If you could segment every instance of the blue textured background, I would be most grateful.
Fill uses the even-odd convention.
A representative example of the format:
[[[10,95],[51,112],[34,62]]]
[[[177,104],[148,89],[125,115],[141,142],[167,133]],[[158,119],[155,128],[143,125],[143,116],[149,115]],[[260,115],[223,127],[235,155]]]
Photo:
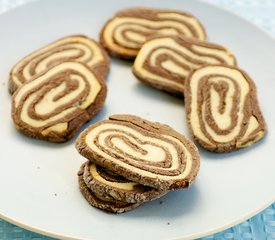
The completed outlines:
[[[248,220],[238,225],[216,234],[202,238],[201,240],[275,240],[275,203],[274,203],[262,212]],[[253,22],[260,27],[275,36],[275,0],[204,0],[205,2],[209,2],[218,5],[234,12]],[[11,239],[16,240],[49,240],[54,239],[29,231],[25,230],[0,219],[0,240],[9,240]],[[6,11],[11,8],[30,1],[32,0],[0,0],[0,13]],[[274,61],[274,67],[275,65],[275,59]]]

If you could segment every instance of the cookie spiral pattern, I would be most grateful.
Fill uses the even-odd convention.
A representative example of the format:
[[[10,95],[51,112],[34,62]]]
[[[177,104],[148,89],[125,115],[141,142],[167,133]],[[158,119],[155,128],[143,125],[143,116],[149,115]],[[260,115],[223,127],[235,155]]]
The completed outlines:
[[[154,199],[160,197],[166,193],[167,191],[161,192],[156,189],[139,184],[135,182],[129,180],[116,174],[101,167],[89,161],[84,167],[84,171],[83,178],[86,184],[93,192],[97,193],[102,196],[103,196],[107,199],[121,201],[131,203],[143,202]]]
[[[202,25],[198,19],[188,13],[172,10],[165,10],[149,8],[130,8],[119,12],[111,19],[105,25],[101,33],[101,44],[112,54],[124,58],[134,58],[143,44],[151,35],[156,33],[163,34],[184,35],[184,36],[202,40],[206,40],[206,34]]]
[[[185,88],[185,102],[187,121],[195,139],[205,148],[211,151],[220,152],[226,152],[249,146],[263,137],[266,130],[265,122],[259,107],[256,92],[256,88],[250,77],[242,70],[232,67],[217,65],[201,67],[192,73],[187,80]]]
[[[150,122],[135,116],[127,115],[113,115],[108,120],[104,120],[88,127],[78,138],[76,142],[76,147],[83,156],[101,166],[115,173],[135,182],[162,190],[176,189],[188,187],[194,179],[198,171],[199,165],[199,156],[196,148],[193,143],[169,127],[168,126]]]
[[[106,75],[109,69],[109,59],[103,48],[97,43],[93,40],[85,36],[81,35],[75,35],[62,38],[32,53],[21,60],[13,67],[10,74],[9,87],[10,92],[12,93],[19,87],[26,82],[30,80],[36,75],[55,65],[59,64],[65,61],[78,61],[86,64],[102,77]]]
[[[133,67],[133,72],[138,79],[151,86],[171,93],[177,95],[183,95],[184,83],[185,80],[192,70],[207,64],[225,64],[231,66],[236,65],[236,59],[229,50],[221,46],[207,42],[197,40],[178,36],[155,36],[144,44],[140,50],[135,60]]]
[[[77,62],[65,62],[51,68],[37,76],[33,80],[26,83],[19,88],[14,94],[12,98],[12,117],[16,126],[24,133],[29,136],[43,139],[55,142],[63,142],[69,140],[84,123],[92,118],[102,107],[106,96],[106,84],[92,72],[89,67],[84,64]]]

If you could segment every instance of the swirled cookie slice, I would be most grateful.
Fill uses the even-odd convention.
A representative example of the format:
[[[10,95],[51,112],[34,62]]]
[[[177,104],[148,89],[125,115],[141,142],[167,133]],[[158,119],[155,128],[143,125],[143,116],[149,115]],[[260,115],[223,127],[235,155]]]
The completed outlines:
[[[177,36],[156,36],[149,40],[143,45],[136,58],[132,69],[135,76],[143,82],[155,88],[169,92],[176,95],[183,95],[184,83],[186,78],[192,70],[207,64],[225,64],[231,66],[236,65],[236,60],[229,50],[221,46],[211,43],[194,39]]]
[[[136,56],[139,50],[146,40],[153,34],[159,33],[160,34],[167,34],[182,35],[202,40],[206,40],[206,34],[202,25],[198,19],[188,13],[174,10],[165,10],[150,8],[129,8],[131,9],[126,9],[119,12],[111,19],[106,23],[101,33],[101,43],[111,54],[119,57],[132,59]]]
[[[199,154],[194,144],[183,136],[166,125],[151,122],[132,115],[112,115],[109,119],[98,122],[92,125],[82,132],[76,142],[76,147],[82,155],[99,165],[111,171],[128,179],[146,186],[150,186],[161,191],[189,187],[195,178],[199,168]]]
[[[93,68],[93,71],[101,77],[104,78],[107,73],[109,69],[109,58],[106,53],[104,49],[97,43],[94,40],[82,35],[74,35],[72,36],[64,37],[32,53],[21,60],[13,67],[10,73],[9,85],[9,89],[12,94],[18,87],[32,79],[32,77],[43,72],[54,65],[60,64],[65,61],[77,61],[85,63],[91,68]]]
[[[266,131],[266,125],[258,104],[255,85],[249,76],[243,71],[237,68],[219,65],[200,67],[192,73],[186,81],[185,86],[185,102],[187,121],[190,129],[195,139],[205,148],[211,151],[220,152],[226,152],[249,146],[263,137]]]
[[[120,201],[112,200],[110,199],[93,192],[86,184],[83,178],[84,170],[84,165],[86,164],[83,164],[80,169],[78,173],[78,178],[79,188],[82,194],[88,202],[91,205],[107,212],[116,213],[121,213],[132,210],[133,209],[141,205],[142,204],[141,202],[137,203],[128,203]]]
[[[93,192],[105,197],[107,199],[111,199],[130,203],[143,202],[155,199],[160,197],[166,193],[166,191],[161,192],[156,189],[146,186],[137,183],[129,180],[103,168],[91,162],[85,164],[83,178],[86,184]]]
[[[23,85],[16,91],[12,97],[12,117],[15,124],[23,133],[29,136],[56,142],[63,142],[68,140],[73,137],[77,130],[87,121],[100,111],[105,101],[107,89],[103,80],[95,75],[87,65],[77,62],[64,62],[48,69]]]

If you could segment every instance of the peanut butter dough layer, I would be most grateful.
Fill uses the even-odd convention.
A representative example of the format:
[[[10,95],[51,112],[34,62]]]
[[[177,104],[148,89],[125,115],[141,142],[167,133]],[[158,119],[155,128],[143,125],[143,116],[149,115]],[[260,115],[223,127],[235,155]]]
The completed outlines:
[[[262,138],[266,131],[266,125],[257,100],[256,86],[252,80],[244,71],[237,68],[223,65],[203,66],[195,71],[187,78],[185,85],[185,103],[187,120],[190,130],[197,141],[206,149],[210,151],[221,152],[227,152],[250,146]]]
[[[109,58],[106,53],[104,49],[97,43],[94,40],[82,35],[74,35],[72,36],[64,37],[30,54],[22,59],[16,64],[15,64],[10,73],[9,85],[9,89],[12,94],[18,87],[29,81],[36,75],[38,75],[48,69],[65,61],[78,61],[86,64],[89,68],[93,69],[94,73],[103,78],[105,77],[109,69]]]
[[[186,37],[178,36],[171,36],[156,35],[145,43],[140,50],[136,58],[132,69],[135,76],[143,82],[155,88],[177,95],[182,96],[183,94],[185,80],[192,70],[208,64],[225,64],[231,66],[236,65],[236,60],[232,53],[227,49],[219,45]]]
[[[188,13],[174,10],[168,10],[149,8],[129,8],[119,12],[105,24],[101,33],[100,38],[101,43],[107,50],[111,54],[123,58],[134,59],[142,45],[154,34],[166,34],[181,35],[202,40],[206,40],[206,34],[204,28],[197,18]]]
[[[80,127],[98,113],[101,109],[104,103],[106,97],[107,89],[104,81],[95,75],[87,65],[83,63],[70,61],[59,64],[47,69],[20,87],[12,96],[12,117],[16,127],[28,136],[55,142],[63,142],[72,138]]]
[[[166,125],[150,122],[144,119],[130,115],[112,115],[109,119],[98,122],[90,126],[82,132],[76,141],[76,148],[83,156],[106,169],[133,181],[143,185],[152,187],[162,191],[189,187],[194,180],[198,172],[200,163],[198,151],[193,143]]]

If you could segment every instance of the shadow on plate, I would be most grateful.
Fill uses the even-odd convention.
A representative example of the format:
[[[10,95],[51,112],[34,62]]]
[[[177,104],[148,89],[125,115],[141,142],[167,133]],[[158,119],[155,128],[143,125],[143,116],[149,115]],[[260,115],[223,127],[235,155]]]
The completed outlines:
[[[143,83],[139,82],[139,80],[135,80],[138,82],[134,85],[134,89],[133,89],[136,94],[141,96],[143,99],[144,97],[150,100],[159,101],[171,104],[175,104],[179,105],[183,107],[184,105],[184,99],[179,97],[173,96],[173,95],[168,93],[154,88]]]
[[[158,199],[145,203],[137,208],[129,212],[118,215],[122,217],[133,218],[147,218],[145,219],[152,218],[163,218],[165,221],[168,216],[169,219],[181,217],[193,211],[197,207],[199,198],[199,192],[197,187],[194,185],[189,189],[183,189],[171,191],[164,196]]]
[[[257,149],[261,148],[262,144],[263,146],[267,140],[267,133],[261,140],[255,143],[248,147],[237,150],[232,152],[226,153],[218,153],[210,152],[204,149],[197,143],[196,142],[196,146],[197,146],[201,156],[201,159],[205,160],[216,161],[232,160],[233,159],[237,156],[239,157],[246,154],[251,151],[257,151]]]

